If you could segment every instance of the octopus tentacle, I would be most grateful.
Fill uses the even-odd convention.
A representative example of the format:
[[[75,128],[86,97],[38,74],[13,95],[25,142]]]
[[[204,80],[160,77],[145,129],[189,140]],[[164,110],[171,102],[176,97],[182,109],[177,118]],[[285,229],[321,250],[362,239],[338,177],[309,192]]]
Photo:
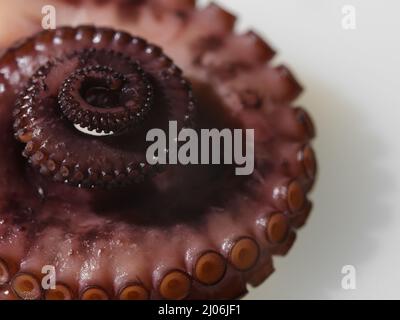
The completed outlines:
[[[0,259],[0,286],[1,286],[7,283],[10,279],[10,274],[8,264],[2,259]]]
[[[149,258],[144,254],[134,249],[136,248],[130,248],[122,244],[115,254],[115,265],[113,266],[114,274],[113,272],[114,283],[113,287],[116,294],[117,298],[124,300],[148,300],[152,291],[152,279],[149,271],[151,267],[149,263]]]
[[[244,271],[248,270],[253,267],[256,263],[258,259],[259,255],[259,247],[256,241],[249,237],[245,237],[235,241],[230,250],[229,259],[232,265],[239,270]]]
[[[92,285],[94,286],[87,286],[80,294],[80,299],[83,300],[108,300],[109,298],[108,294],[104,289],[99,286]]]
[[[119,291],[118,296],[119,300],[147,300],[149,297],[149,293],[148,291],[142,284],[138,283],[129,283]]]
[[[154,112],[148,116],[156,117],[156,123],[161,123],[158,114],[162,113],[161,104],[166,102],[171,109],[168,113],[180,121],[179,126],[188,125],[193,103],[188,83],[180,76],[181,72],[161,50],[139,38],[135,38],[105,29],[95,30],[90,27],[82,27],[75,31],[69,28],[63,28],[64,32],[48,32],[53,36],[46,40],[53,44],[48,50],[56,50],[57,44],[66,39],[75,50],[65,57],[61,56],[48,62],[29,78],[29,83],[16,102],[14,128],[17,139],[26,144],[24,154],[33,166],[38,167],[42,173],[52,176],[56,181],[62,181],[85,187],[124,185],[137,180],[154,170],[145,162],[145,146],[138,143],[138,133],[132,129],[138,126],[146,126],[146,115],[154,108]],[[76,125],[99,132],[112,133],[111,137],[105,138],[95,146],[80,136],[66,121]],[[99,160],[91,158],[84,160],[77,156],[78,151],[70,144],[66,146],[66,139],[78,139],[95,154],[100,151],[107,156]],[[134,56],[124,55],[121,51],[116,52],[111,49],[97,48],[78,50],[87,36],[93,44],[101,46],[110,44],[111,48],[120,49],[121,41],[125,42],[123,48]],[[121,147],[128,151],[119,153],[119,159],[110,154],[118,150],[110,145],[114,144],[118,141],[126,141]],[[16,60],[19,56],[25,54],[24,43],[14,54]],[[57,135],[53,131],[53,127],[59,128]],[[84,33],[93,31],[91,37]],[[104,162],[110,164],[106,171]],[[73,34],[78,41],[71,41]],[[46,38],[43,32],[38,38]],[[117,45],[112,42],[117,37]],[[115,135],[125,135],[122,139]],[[34,38],[27,43],[35,42]]]
[[[13,277],[11,284],[12,289],[17,296],[22,299],[27,300],[36,300],[41,299],[42,295],[42,290],[41,285],[38,279],[33,275],[28,273],[20,272]]]
[[[189,295],[191,286],[191,280],[190,276],[181,270],[171,270],[165,274],[159,282],[158,291],[162,298],[167,299],[180,300],[185,298]]]
[[[227,262],[224,256],[219,251],[217,247],[205,236],[196,232],[187,236],[187,241],[184,247],[185,264],[186,268],[194,279],[196,281],[204,285],[216,285],[224,276],[226,269]]]
[[[223,277],[226,270],[226,262],[223,256],[219,253],[215,251],[209,251],[202,254],[197,260],[195,264],[193,273],[195,276],[196,280],[204,284],[213,285],[219,282]]]
[[[60,283],[57,283],[54,289],[52,287],[50,290],[46,290],[44,297],[45,300],[71,300],[74,298],[72,293],[68,286],[64,284],[59,282]]]
[[[0,286],[10,289],[10,295],[0,294],[0,298],[89,299],[204,299],[239,298],[247,292],[247,282],[256,287],[274,271],[272,256],[286,254],[294,242],[297,229],[304,225],[313,205],[306,197],[315,180],[317,169],[315,155],[309,141],[316,135],[312,120],[303,108],[291,106],[303,89],[287,67],[271,65],[275,51],[253,31],[238,35],[234,30],[236,17],[214,4],[197,9],[193,0],[145,0],[132,2],[84,1],[64,4],[67,12],[90,9],[91,15],[80,14],[75,22],[78,27],[62,27],[33,35],[9,48],[0,58],[0,138],[6,152],[0,163],[0,174],[12,183],[0,182],[0,227]],[[180,128],[191,125],[200,128],[255,128],[255,171],[248,177],[235,177],[230,167],[168,167],[163,172],[145,163],[144,133],[153,128],[167,129],[168,120],[177,120]],[[46,264],[55,265],[57,275],[56,289],[41,290],[41,267]],[[111,22],[125,31],[86,25],[107,11]],[[58,20],[68,23],[67,14],[58,9]],[[20,143],[13,141],[12,130]],[[26,165],[21,152],[31,166]],[[88,133],[76,128],[87,128]]]

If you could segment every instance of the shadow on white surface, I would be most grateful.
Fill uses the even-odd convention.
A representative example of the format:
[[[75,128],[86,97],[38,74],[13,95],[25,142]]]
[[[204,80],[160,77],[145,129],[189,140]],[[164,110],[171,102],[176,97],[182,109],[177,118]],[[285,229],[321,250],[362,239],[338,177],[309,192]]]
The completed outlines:
[[[286,257],[274,259],[276,271],[261,287],[251,290],[246,299],[292,299],[301,298],[305,299],[354,298],[368,297],[358,295],[358,290],[345,290],[341,288],[342,275],[341,270],[344,265],[354,265],[359,275],[364,263],[374,255],[380,245],[375,236],[391,221],[384,198],[389,192],[394,183],[388,173],[378,166],[379,160],[385,157],[385,145],[371,129],[368,122],[352,106],[352,102],[341,96],[339,92],[333,92],[315,79],[308,81],[306,94],[300,101],[310,112],[315,121],[317,129],[317,138],[315,144],[319,165],[319,175],[312,197],[314,208],[306,226],[298,232],[298,239]],[[370,299],[374,297],[371,291]]]

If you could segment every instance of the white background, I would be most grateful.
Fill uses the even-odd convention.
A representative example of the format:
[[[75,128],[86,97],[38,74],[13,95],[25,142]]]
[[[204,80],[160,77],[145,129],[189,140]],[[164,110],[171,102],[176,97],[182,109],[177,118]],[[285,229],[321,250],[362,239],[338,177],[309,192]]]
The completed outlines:
[[[370,298],[385,299],[400,298],[400,77],[400,0],[218,0],[219,4],[232,11],[240,17],[238,29],[242,30],[251,27],[261,33],[279,53],[274,62],[285,62],[295,73],[307,90],[297,102],[311,112],[317,126],[318,136],[315,142],[319,163],[319,175],[317,184],[312,196],[315,206],[307,225],[298,234],[298,238],[293,248],[285,258],[275,258],[276,271],[262,286],[251,290],[248,299],[349,299]],[[342,267],[348,264],[354,265],[357,271],[357,290],[345,290],[341,289]],[[343,5],[353,5],[356,10],[356,30],[346,30],[342,28],[342,9]]]

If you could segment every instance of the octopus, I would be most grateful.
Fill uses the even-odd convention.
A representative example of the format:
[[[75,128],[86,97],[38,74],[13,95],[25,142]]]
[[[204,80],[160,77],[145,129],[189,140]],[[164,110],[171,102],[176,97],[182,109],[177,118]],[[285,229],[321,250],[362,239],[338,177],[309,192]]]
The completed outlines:
[[[274,270],[272,256],[286,254],[295,241],[296,230],[305,224],[313,205],[307,196],[315,181],[316,161],[311,142],[315,131],[310,115],[294,102],[303,89],[288,68],[271,62],[276,52],[254,31],[239,33],[234,30],[236,17],[214,3],[200,8],[194,0],[72,1],[1,1],[0,13],[10,8],[21,17],[3,29],[0,35],[0,143],[0,299],[92,300],[199,299],[235,299],[246,295],[248,285],[259,286]],[[153,128],[167,128],[169,121],[176,121],[179,128],[207,128],[254,129],[255,170],[250,176],[236,176],[231,165],[149,165],[146,161],[146,132]],[[57,29],[44,30],[41,26],[41,7],[49,3],[57,9]],[[42,286],[43,266],[53,266],[56,274],[55,285],[47,289]]]

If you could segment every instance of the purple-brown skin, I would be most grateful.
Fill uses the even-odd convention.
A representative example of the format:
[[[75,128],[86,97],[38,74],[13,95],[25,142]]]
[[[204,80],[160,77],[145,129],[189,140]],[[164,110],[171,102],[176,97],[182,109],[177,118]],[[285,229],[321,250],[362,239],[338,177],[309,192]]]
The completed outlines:
[[[303,109],[291,105],[302,89],[287,68],[270,66],[269,61],[275,52],[254,32],[238,35],[233,32],[234,17],[215,5],[196,10],[193,1],[145,0],[135,3],[135,16],[128,29],[134,36],[110,29],[87,26],[61,28],[36,34],[8,49],[0,58],[0,144],[0,299],[226,299],[242,297],[246,292],[246,284],[259,285],[273,272],[272,255],[285,255],[295,240],[295,231],[305,223],[311,209],[307,195],[315,180],[316,162],[310,143],[315,134],[311,119]],[[63,84],[73,71],[94,65],[102,67],[87,70],[76,77],[80,85],[87,72],[94,72],[99,79],[109,67],[117,68],[124,77],[152,79],[151,109],[132,128],[109,138],[89,136],[79,132],[70,123],[78,120],[68,113],[71,109],[62,98]],[[181,125],[199,128],[255,128],[255,172],[249,176],[235,176],[230,166],[168,166],[161,172],[140,165],[145,159],[144,133],[151,128],[165,126],[168,120],[177,120]],[[44,265],[54,265],[57,273],[57,289],[48,291],[40,288],[41,270]],[[89,84],[89,94],[73,97],[96,104],[109,103],[112,99]],[[150,91],[142,86],[130,107],[140,108]],[[99,1],[94,14],[102,12],[111,2]],[[83,49],[92,49],[96,58],[84,58]],[[101,122],[88,119],[86,124],[97,130]],[[150,29],[165,33],[163,37],[151,36]],[[168,53],[171,60],[158,48],[149,43],[155,43]],[[31,99],[30,92],[35,92],[41,99]],[[88,2],[74,1],[77,8]],[[55,58],[71,62],[57,64]],[[87,111],[88,105],[74,105]],[[140,18],[150,15],[145,24]],[[126,7],[128,2],[122,1],[118,5]],[[193,120],[193,103],[197,112]],[[130,101],[124,95],[119,101]],[[137,74],[138,66],[143,73]]]

